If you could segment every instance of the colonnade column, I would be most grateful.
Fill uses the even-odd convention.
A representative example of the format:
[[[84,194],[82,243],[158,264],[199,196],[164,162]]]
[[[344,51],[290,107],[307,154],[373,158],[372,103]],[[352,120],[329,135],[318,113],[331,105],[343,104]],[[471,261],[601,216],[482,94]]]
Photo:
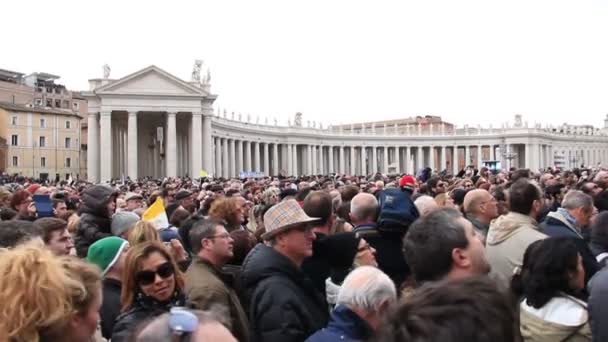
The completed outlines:
[[[482,145],[478,145],[477,148],[477,166],[479,170],[481,168],[483,163],[482,152]]]
[[[422,146],[418,146],[417,149],[417,163],[415,171],[414,169],[414,173],[416,173],[416,171],[424,167],[423,151],[423,147]]]
[[[435,147],[433,146],[429,146],[429,167],[432,169],[430,170],[435,170]]]
[[[273,156],[272,165],[273,167],[272,176],[278,176],[279,172],[279,158],[278,153],[279,145],[278,143],[274,143],[273,148]]]
[[[344,174],[346,173],[345,161],[344,146],[340,146],[339,149],[339,173]]]
[[[446,153],[446,146],[441,146],[440,159],[440,171],[442,171],[446,170],[447,166]]]
[[[470,147],[469,145],[465,145],[465,169],[466,167],[466,166],[470,165],[471,161],[470,154]]]
[[[249,172],[253,171],[252,165],[251,148],[251,142],[249,141],[245,141],[244,144],[244,149],[243,153],[245,157],[245,163],[243,171],[245,172]]]
[[[410,146],[406,146],[406,173],[412,174],[413,173],[413,169],[412,165],[413,163],[411,159],[411,148]]]
[[[87,145],[87,174],[89,182],[95,183],[99,182],[99,145],[100,141],[99,134],[99,124],[97,120],[98,114],[96,113],[88,113],[88,136]]]
[[[166,140],[166,158],[165,156],[166,164],[166,175],[169,177],[177,177],[177,146],[176,117],[176,112],[167,112],[167,133],[165,138]]]
[[[453,175],[455,176],[458,174],[459,170],[458,151],[458,147],[459,146],[455,145],[453,147],[453,161],[452,159],[453,167]]]
[[[234,139],[230,139],[229,142],[230,152],[229,156],[230,164],[230,171],[229,176],[232,177],[236,177],[236,161],[237,157],[236,154],[235,143],[236,143]]]
[[[532,160],[530,153],[531,153],[530,144],[525,143],[525,164],[524,168],[528,168],[531,169],[531,158]]]
[[[367,175],[366,162],[366,148],[365,146],[361,146],[361,175],[363,175],[363,176]]]
[[[384,146],[383,157],[383,166],[382,173],[387,174],[388,172],[388,147],[386,146]]]
[[[294,175],[293,166],[293,153],[292,146],[291,144],[287,144],[287,172],[288,176],[290,176]]]
[[[307,158],[306,172],[304,172],[308,175],[311,175],[313,171],[312,164],[312,146],[310,145],[306,145],[306,150]]]
[[[222,147],[223,147],[223,151],[222,155],[223,159],[222,174],[223,177],[230,177],[230,163],[228,144],[228,138],[224,138],[220,140],[224,141],[223,142]]]
[[[137,121],[137,112],[128,112],[128,137],[127,135],[128,143],[127,150],[128,159],[127,157],[128,169],[128,176],[133,180],[138,179],[138,151],[137,136],[138,132]]]
[[[334,147],[330,145],[328,148],[328,168],[327,173],[330,174],[334,172],[335,172],[334,165],[334,156],[333,151]]]
[[[400,168],[400,149],[399,145],[394,147],[395,151],[395,159],[394,157],[395,163],[394,161],[396,168],[396,173],[399,174],[401,173]]]
[[[191,144],[190,150],[191,154],[190,158],[191,162],[191,177],[194,178],[200,176],[200,173],[203,168],[202,151],[203,140],[202,129],[202,123],[203,117],[201,112],[192,112],[191,129],[190,135],[191,139]],[[129,145],[132,145],[131,141]],[[206,172],[210,172],[207,169]]]
[[[298,158],[298,151],[297,145],[294,144],[292,148],[293,153],[292,164],[292,175],[297,176],[299,171],[298,164],[299,163]]]
[[[203,169],[208,173],[212,173],[213,171],[212,165],[213,161],[213,153],[212,144],[213,146],[211,123],[211,114],[208,110],[203,112],[203,118],[202,116],[203,126],[203,131],[202,135],[203,143],[202,141],[203,154],[202,152],[203,160]]]
[[[350,147],[350,175],[354,175],[356,174],[355,161],[355,148],[352,144]]]
[[[238,140],[237,142],[236,140],[236,176],[239,176],[240,172],[244,172],[244,149],[243,147],[244,143],[242,140]]]
[[[111,180],[112,176],[112,165],[113,161],[112,140],[112,112],[100,112],[100,156],[99,161],[103,161],[103,163],[100,163],[100,182],[106,182]]]
[[[221,152],[222,154],[221,145],[221,138],[217,137],[213,140],[215,140],[215,177],[222,177],[222,165]]]
[[[263,163],[263,172],[264,172],[266,176],[270,176],[269,161],[270,160],[269,153],[269,145],[266,141],[263,145],[264,150]]]
[[[325,146],[322,145],[318,146],[319,151],[318,156],[319,156],[318,169],[318,173],[323,174],[327,174],[326,170],[325,170],[324,153],[324,147]]]
[[[255,172],[259,172],[261,171],[260,154],[260,143],[258,142],[253,142],[254,154],[254,170]]]
[[[378,165],[377,161],[378,159],[377,150],[377,146],[372,146],[372,170],[371,174],[376,174],[374,173],[378,172]]]

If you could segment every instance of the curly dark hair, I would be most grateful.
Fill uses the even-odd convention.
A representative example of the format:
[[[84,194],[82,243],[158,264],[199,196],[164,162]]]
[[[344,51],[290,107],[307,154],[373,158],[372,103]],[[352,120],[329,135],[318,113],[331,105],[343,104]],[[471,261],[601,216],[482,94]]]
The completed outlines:
[[[539,309],[549,302],[552,298],[557,297],[561,292],[575,296],[579,289],[573,289],[571,285],[571,274],[577,273],[578,260],[579,256],[578,249],[572,238],[566,237],[555,237],[538,241],[530,245],[525,252],[523,263],[519,275],[515,275],[512,280],[511,287],[514,294],[525,299],[527,304]]]
[[[431,282],[415,291],[411,296],[401,302],[390,311],[381,324],[373,341],[393,342],[404,341],[447,342],[483,342],[487,341],[498,342],[509,342],[516,341],[518,327],[514,308],[509,298],[499,291],[493,281],[484,276],[468,278],[461,281]]]

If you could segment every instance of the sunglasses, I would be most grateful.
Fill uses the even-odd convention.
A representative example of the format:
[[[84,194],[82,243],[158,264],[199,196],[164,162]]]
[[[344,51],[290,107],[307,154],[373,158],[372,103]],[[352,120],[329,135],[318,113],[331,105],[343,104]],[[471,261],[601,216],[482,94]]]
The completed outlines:
[[[158,267],[156,271],[151,271],[147,270],[141,271],[136,273],[135,278],[137,283],[141,285],[148,285],[153,284],[155,280],[157,275],[164,279],[168,278],[174,274],[174,270],[173,265],[169,262],[165,262]]]

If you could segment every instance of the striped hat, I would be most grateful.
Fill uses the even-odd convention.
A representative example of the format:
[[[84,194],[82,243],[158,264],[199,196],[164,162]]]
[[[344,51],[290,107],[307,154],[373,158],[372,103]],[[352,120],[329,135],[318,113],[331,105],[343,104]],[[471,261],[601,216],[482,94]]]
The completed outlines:
[[[292,199],[279,203],[271,207],[264,215],[264,224],[266,233],[262,234],[262,239],[269,240],[278,234],[306,223],[312,223],[322,220],[319,218],[308,216],[296,201]]]

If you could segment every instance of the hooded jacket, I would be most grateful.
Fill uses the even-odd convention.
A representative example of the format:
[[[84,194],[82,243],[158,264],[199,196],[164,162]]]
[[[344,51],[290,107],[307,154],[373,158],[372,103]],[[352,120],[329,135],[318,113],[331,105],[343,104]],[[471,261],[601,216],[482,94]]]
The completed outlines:
[[[326,301],[316,290],[312,282],[293,262],[270,246],[258,244],[249,253],[243,263],[242,272],[242,282],[249,311],[249,320],[251,328],[251,340],[258,342],[302,342],[309,336],[326,325],[328,320],[328,313]]]
[[[563,295],[552,299],[539,310],[525,303],[525,299],[520,305],[520,329],[524,342],[582,342],[591,341],[591,329],[589,323],[589,316],[586,303],[573,297],[567,295]]]
[[[578,227],[571,223],[563,214],[558,211],[548,213],[548,214],[545,220],[540,225],[541,231],[550,237],[567,237],[572,238],[576,245],[579,253],[582,259],[585,272],[585,282],[586,284],[597,271],[599,267],[596,258],[585,241]]]
[[[529,216],[514,212],[510,212],[507,214],[499,217],[491,223],[486,240],[486,253],[493,272],[499,275],[498,279],[502,279],[508,283],[502,284],[507,287],[510,280],[516,267],[521,267],[525,251],[530,244],[538,240],[548,237],[538,230],[537,222]]]
[[[82,196],[82,203],[79,209],[80,217],[80,221],[77,230],[75,240],[75,246],[78,256],[84,258],[87,254],[89,246],[98,240],[112,235],[111,228],[111,215],[108,211],[107,207],[108,203],[116,197],[116,193],[111,188],[101,185],[95,185],[85,190]]]

